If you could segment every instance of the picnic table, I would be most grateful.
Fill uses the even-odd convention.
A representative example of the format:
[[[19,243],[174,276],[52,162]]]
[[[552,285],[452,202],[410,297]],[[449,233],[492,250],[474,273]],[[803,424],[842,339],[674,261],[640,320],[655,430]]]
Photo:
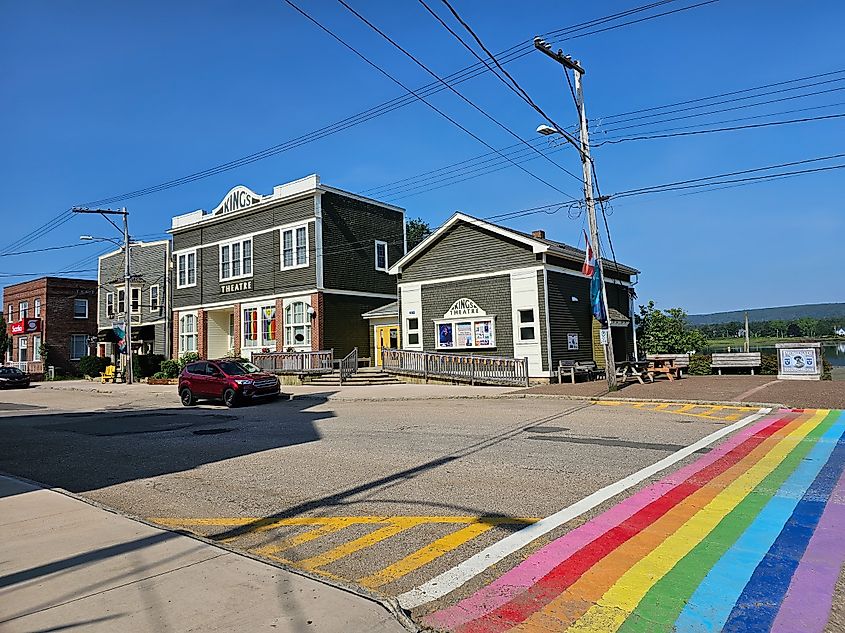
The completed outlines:
[[[671,382],[681,377],[681,368],[675,365],[675,360],[672,358],[663,357],[665,358],[654,358],[648,361],[650,365],[648,371],[653,383],[655,375],[666,375]]]
[[[616,364],[616,377],[623,383],[632,380],[637,380],[640,384],[644,384],[643,378],[646,378],[653,382],[653,377],[649,372],[649,363],[646,361],[621,361]]]

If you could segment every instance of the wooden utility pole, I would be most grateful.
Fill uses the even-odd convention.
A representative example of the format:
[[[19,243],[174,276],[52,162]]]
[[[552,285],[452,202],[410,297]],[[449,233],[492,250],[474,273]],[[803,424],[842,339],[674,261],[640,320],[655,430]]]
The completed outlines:
[[[564,68],[573,70],[575,81],[576,103],[578,110],[580,129],[579,139],[580,147],[576,146],[579,150],[582,164],[584,193],[587,211],[591,245],[601,280],[601,298],[604,308],[607,332],[607,341],[604,346],[607,383],[609,391],[616,391],[618,387],[616,375],[606,284],[603,267],[593,192],[593,177],[588,128],[582,82],[585,71],[578,61],[564,55],[561,50],[556,53],[551,50],[551,46],[539,38],[534,38],[534,44],[537,49],[564,66]],[[561,129],[557,131],[567,137]]]
[[[745,339],[744,350],[746,353],[750,351],[750,336],[748,315],[747,310],[744,314],[745,328]]]

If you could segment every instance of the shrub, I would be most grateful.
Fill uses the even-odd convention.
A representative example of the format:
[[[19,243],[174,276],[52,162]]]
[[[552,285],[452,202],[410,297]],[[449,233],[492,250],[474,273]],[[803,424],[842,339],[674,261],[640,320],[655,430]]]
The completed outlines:
[[[196,361],[201,359],[199,354],[195,352],[186,352],[179,360],[180,370],[185,367],[188,363]]]
[[[712,358],[710,355],[702,354],[694,354],[690,356],[688,372],[691,375],[707,375],[711,374],[711,364]]]
[[[762,375],[778,375],[778,358],[776,354],[761,354],[761,369],[760,371]]]
[[[179,361],[167,359],[162,361],[160,364],[160,372],[164,378],[174,378],[178,376],[182,368]]]
[[[823,358],[822,361],[823,368],[822,369],[822,373],[821,380],[825,380],[829,381],[832,380],[832,364],[828,360]]]
[[[89,356],[84,356],[79,360],[78,369],[82,375],[92,377],[98,377],[110,363],[109,359],[97,356],[87,355]]]
[[[151,376],[151,378],[156,379],[164,379],[171,378],[171,376],[168,376],[165,372],[161,371],[158,371]],[[174,362],[172,361],[164,361],[167,362]]]

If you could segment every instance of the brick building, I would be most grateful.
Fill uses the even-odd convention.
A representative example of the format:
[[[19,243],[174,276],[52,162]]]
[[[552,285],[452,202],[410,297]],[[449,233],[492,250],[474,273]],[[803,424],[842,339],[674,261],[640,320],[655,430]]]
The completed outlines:
[[[47,349],[47,365],[55,366],[61,372],[73,372],[80,357],[90,354],[89,337],[97,333],[97,282],[93,280],[52,277],[42,278],[5,287],[3,291],[3,312],[12,341],[12,348],[7,354],[7,361],[27,364],[23,368],[32,373],[44,372],[42,349]]]

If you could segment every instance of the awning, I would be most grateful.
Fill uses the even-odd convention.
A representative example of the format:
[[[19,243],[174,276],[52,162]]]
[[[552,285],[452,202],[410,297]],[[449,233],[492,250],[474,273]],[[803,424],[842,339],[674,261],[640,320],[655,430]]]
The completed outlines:
[[[613,308],[609,308],[608,312],[609,314],[611,327],[628,327],[630,324],[630,319],[623,314],[617,310]]]

